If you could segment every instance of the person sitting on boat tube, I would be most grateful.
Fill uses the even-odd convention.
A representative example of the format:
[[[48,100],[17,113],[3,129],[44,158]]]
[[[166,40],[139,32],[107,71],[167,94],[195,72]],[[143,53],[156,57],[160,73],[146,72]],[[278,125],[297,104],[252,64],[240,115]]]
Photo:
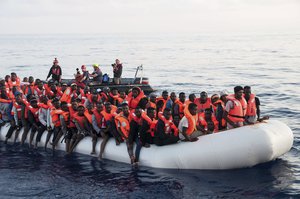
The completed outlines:
[[[253,124],[258,120],[260,119],[260,102],[259,98],[252,93],[251,92],[251,87],[249,86],[245,86],[244,89],[244,97],[247,103],[247,109],[245,117],[245,124]]]
[[[214,116],[212,108],[207,108],[209,109],[205,109],[205,111],[201,113],[198,114],[199,125],[204,129],[207,134],[213,133],[218,131],[218,121],[216,119],[215,114]]]
[[[113,73],[114,79],[113,79],[115,84],[119,84],[121,83],[120,81],[122,73],[122,68],[123,68],[122,64],[119,59],[116,59],[114,64],[112,64],[113,69]]]
[[[177,143],[178,139],[178,130],[176,126],[174,124],[171,117],[172,114],[170,109],[169,108],[165,108],[162,115],[160,112],[158,115],[158,121],[156,125],[153,142],[158,146],[160,146],[172,144]]]
[[[91,79],[95,82],[97,82],[99,84],[103,83],[102,82],[102,77],[103,79],[102,72],[99,67],[99,64],[93,64],[94,71],[92,71],[94,72],[88,75],[94,79]]]
[[[60,66],[57,64],[59,63],[56,57],[53,62],[53,64],[49,71],[48,75],[47,76],[46,81],[48,81],[49,77],[52,76],[52,79],[57,82],[61,82],[62,70]]]
[[[239,86],[235,86],[237,87],[234,87],[234,96],[228,96],[227,98],[228,100],[226,104],[224,114],[223,116],[224,118],[227,122],[227,128],[230,129],[239,127],[243,126],[245,115],[247,108],[247,103],[243,96],[243,91],[244,93],[243,87]]]
[[[141,100],[141,99],[145,97],[144,92],[140,89],[142,88],[137,87],[133,87],[135,88],[132,88],[132,92],[129,93],[126,99],[126,100],[128,103],[130,110],[135,109],[138,105]]]
[[[199,125],[198,127],[197,125],[198,123],[197,106],[195,103],[190,103],[184,110],[184,116],[180,121],[178,126],[179,134],[179,139],[183,141],[188,141],[192,142],[197,141],[199,136],[203,134],[201,133]]]

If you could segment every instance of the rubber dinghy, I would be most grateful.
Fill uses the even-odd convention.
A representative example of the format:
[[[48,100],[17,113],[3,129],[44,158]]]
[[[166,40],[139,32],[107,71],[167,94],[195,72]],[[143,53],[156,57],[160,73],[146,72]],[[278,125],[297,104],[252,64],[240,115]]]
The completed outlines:
[[[142,148],[140,156],[140,165],[156,168],[181,169],[193,169],[220,170],[241,168],[248,167],[274,160],[289,151],[293,144],[293,134],[290,128],[282,122],[275,120],[270,120],[265,122],[216,133],[199,137],[198,142],[182,142],[171,145],[158,147],[152,144],[150,148]],[[129,164],[130,162],[125,143],[116,146],[114,139],[110,139],[105,149],[104,158]],[[75,152],[89,155],[92,148],[92,137],[85,137],[76,147]],[[10,125],[5,125],[0,132],[0,137],[2,142]],[[58,142],[57,150],[65,150],[65,143]],[[39,146],[43,146],[46,138],[46,132],[44,132]],[[97,153],[98,155],[101,141],[97,142]],[[23,130],[21,130],[19,137],[20,139]],[[14,134],[9,141],[13,141]],[[29,141],[29,133],[27,139]]]

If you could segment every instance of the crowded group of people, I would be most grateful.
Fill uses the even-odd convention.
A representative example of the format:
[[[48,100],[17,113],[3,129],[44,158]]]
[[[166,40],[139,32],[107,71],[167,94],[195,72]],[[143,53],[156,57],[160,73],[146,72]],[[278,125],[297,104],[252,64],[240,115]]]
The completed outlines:
[[[24,128],[21,140],[22,146],[30,133],[28,142],[30,147],[37,148],[43,134],[47,133],[44,147],[51,143],[53,151],[63,137],[66,152],[71,153],[85,136],[91,136],[91,155],[96,153],[96,145],[98,138],[102,138],[100,149],[99,159],[102,159],[108,139],[114,139],[117,145],[125,141],[131,163],[136,164],[139,160],[140,150],[144,147],[149,147],[153,144],[160,146],[174,144],[180,141],[189,142],[197,141],[200,136],[215,133],[249,124],[253,124],[260,120],[260,101],[251,91],[251,86],[234,86],[234,94],[229,94],[224,91],[208,96],[206,91],[201,92],[199,98],[194,94],[179,93],[163,91],[159,97],[154,94],[145,96],[143,91],[138,87],[134,87],[126,93],[107,87],[101,90],[97,89],[92,89],[85,85],[84,88],[74,82],[70,86],[65,83],[61,83],[61,73],[46,82],[31,76],[21,81],[15,72],[0,80],[0,126],[10,122],[9,130],[7,131],[5,143],[10,139],[15,131],[14,143],[18,140],[20,129]],[[135,152],[133,149],[136,144]]]

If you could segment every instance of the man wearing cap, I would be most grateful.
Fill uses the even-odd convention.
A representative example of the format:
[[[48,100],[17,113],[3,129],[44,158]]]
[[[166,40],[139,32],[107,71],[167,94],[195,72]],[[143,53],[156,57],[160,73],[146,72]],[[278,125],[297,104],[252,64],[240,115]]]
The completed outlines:
[[[92,74],[88,75],[93,78],[93,81],[101,84],[102,82],[102,71],[100,69],[98,64],[93,64],[93,66],[94,70]]]
[[[227,128],[230,129],[239,127],[243,126],[243,123],[245,119],[245,116],[247,108],[247,103],[243,96],[244,91],[242,86],[237,86],[235,87],[234,88],[234,96],[230,97],[228,97],[228,102],[226,103],[225,110],[223,116],[224,118],[227,122]]]
[[[59,63],[56,57],[53,62],[53,66],[51,67],[47,76],[46,81],[48,81],[48,79],[52,74],[52,78],[54,81],[61,82],[61,78],[62,72],[61,67],[57,64]]]

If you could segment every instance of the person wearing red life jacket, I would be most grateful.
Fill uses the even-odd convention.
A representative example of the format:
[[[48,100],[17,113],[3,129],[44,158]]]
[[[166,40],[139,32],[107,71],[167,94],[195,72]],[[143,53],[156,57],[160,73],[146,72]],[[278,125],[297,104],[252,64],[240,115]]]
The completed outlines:
[[[112,88],[111,92],[110,92],[108,97],[109,101],[112,105],[118,106],[121,105],[124,100],[124,99],[121,98],[117,88]]]
[[[128,94],[126,101],[128,101],[128,103],[130,110],[134,109],[138,106],[141,99],[145,97],[144,92],[138,87],[135,87],[131,89],[133,90]]]
[[[24,86],[24,91],[23,91],[25,95],[32,94],[34,94],[35,83],[34,82],[34,78],[33,76],[29,76],[28,83],[29,84]]]
[[[215,102],[214,103],[214,104],[216,108],[215,115],[218,122],[218,128],[219,130],[223,130],[227,128],[227,123],[223,116],[225,109],[225,105],[227,101],[227,95],[228,97],[227,91],[223,91],[221,92],[220,93],[220,99]]]
[[[37,100],[36,99],[34,95],[29,94],[29,95],[26,96],[26,98],[22,98],[21,111],[21,117],[22,125],[24,128],[23,133],[21,139],[21,145],[22,147],[24,143],[31,128],[31,124],[28,120],[28,108],[30,105],[29,101],[31,101],[33,99]]]
[[[104,110],[104,106],[102,102],[100,101],[99,100],[96,104],[96,108],[93,110],[92,121],[92,125],[95,132],[96,132],[93,137],[93,149],[91,154],[95,154],[96,153],[95,149],[98,138],[99,137],[105,137],[104,131],[106,130],[106,125],[104,117],[101,112]]]
[[[35,85],[36,85],[34,91],[34,95],[38,97],[42,97],[41,96],[46,94],[46,93],[43,82],[37,79]]]
[[[183,117],[184,115],[184,110],[186,106],[185,101],[186,97],[184,92],[180,92],[182,93],[179,93],[179,99],[175,100],[175,101],[172,106],[171,111],[172,109],[172,117],[174,121],[174,123],[178,128],[179,122]]]
[[[75,142],[72,142],[70,146],[71,148],[70,153],[73,152],[78,143],[82,140],[85,136],[90,135],[92,136],[92,129],[91,125],[90,125],[88,120],[85,115],[85,108],[83,105],[79,105],[77,109],[77,113],[73,116],[73,121],[75,124],[78,131]]]
[[[61,98],[60,99],[61,103],[63,101],[65,101],[69,103],[71,102],[72,98],[78,98],[79,95],[77,93],[77,85],[74,83],[72,83],[71,86],[66,89],[63,94]]]
[[[151,107],[148,107],[147,110],[147,114],[143,113],[142,114],[142,119],[143,117],[140,133],[142,144],[142,146],[147,148],[150,147],[150,144],[153,144],[153,140],[155,128],[157,121],[155,118],[156,118],[156,112],[155,108]]]
[[[166,104],[169,99],[169,95],[168,91],[164,90],[162,93],[162,95],[156,99],[156,101],[157,99],[156,104],[159,102],[162,103],[162,107],[161,110],[158,111],[157,109],[157,113],[161,111],[163,111],[166,106]],[[163,102],[160,102],[161,101]]]
[[[212,100],[208,97],[207,92],[203,91],[200,94],[200,98],[196,98],[194,102],[197,106],[198,108],[198,112],[204,112],[204,110],[211,107],[212,106],[211,101]]]
[[[172,114],[170,109],[169,108],[165,108],[162,115],[158,114],[159,116],[159,118],[156,127],[154,137],[154,144],[158,145],[156,146],[160,146],[167,145],[177,143],[177,142],[179,139],[178,134],[178,130],[176,126],[174,124],[171,118]]]
[[[98,93],[94,91],[92,94],[87,95],[87,99],[85,100],[84,105],[85,107],[89,106],[96,107],[96,105],[100,100],[101,102],[101,97]]]
[[[202,135],[199,126],[197,126],[198,121],[197,112],[198,109],[196,104],[194,103],[190,103],[184,110],[184,116],[180,121],[178,126],[179,134],[179,139],[184,141],[188,141],[192,142],[197,141],[199,136]]]
[[[150,94],[149,97],[148,105],[147,108],[150,107],[154,108],[156,111],[156,103],[157,99],[156,101],[157,96],[154,94]]]
[[[186,106],[187,108],[190,103],[195,103],[196,97],[197,96],[193,93],[191,94],[189,94],[189,98],[186,102]]]
[[[13,100],[14,96],[12,91],[7,91],[6,87],[2,85],[0,88],[0,113],[2,116],[1,121],[2,119],[2,124],[3,126],[6,122],[10,122],[12,118],[11,114],[11,110],[13,105]]]
[[[209,109],[204,109],[206,110],[202,113],[199,113],[198,118],[199,118],[199,122],[200,126],[204,129],[204,133],[206,134],[210,134],[218,131],[218,122],[215,117],[211,108],[207,108]]]
[[[60,66],[57,64],[59,63],[56,57],[53,62],[53,64],[49,71],[48,75],[47,76],[46,81],[48,80],[51,75],[52,77],[52,79],[57,82],[59,82],[57,83],[61,82],[62,70]]]
[[[13,87],[16,87],[17,89],[17,91],[22,92],[21,87],[21,81],[20,79],[15,72],[12,72],[11,75],[10,79],[8,81],[8,86],[11,91]]]
[[[228,100],[226,104],[224,114],[223,116],[224,118],[227,122],[227,128],[230,129],[239,127],[243,126],[245,115],[247,108],[247,103],[244,98],[243,95],[243,91],[244,93],[243,87],[239,86],[235,86],[237,87],[234,87],[234,96],[228,97]]]
[[[5,142],[6,144],[8,140],[12,135],[15,130],[17,130],[15,136],[14,143],[15,143],[20,131],[22,127],[21,116],[22,105],[23,103],[22,98],[22,94],[18,92],[18,93],[15,94],[15,99],[13,102],[13,107],[11,112],[12,112],[13,117],[10,123],[10,127],[8,131],[7,132]]]
[[[260,119],[260,101],[258,97],[254,94],[251,91],[251,87],[249,86],[245,86],[244,89],[244,97],[247,103],[247,109],[245,117],[245,124],[253,124]]]

